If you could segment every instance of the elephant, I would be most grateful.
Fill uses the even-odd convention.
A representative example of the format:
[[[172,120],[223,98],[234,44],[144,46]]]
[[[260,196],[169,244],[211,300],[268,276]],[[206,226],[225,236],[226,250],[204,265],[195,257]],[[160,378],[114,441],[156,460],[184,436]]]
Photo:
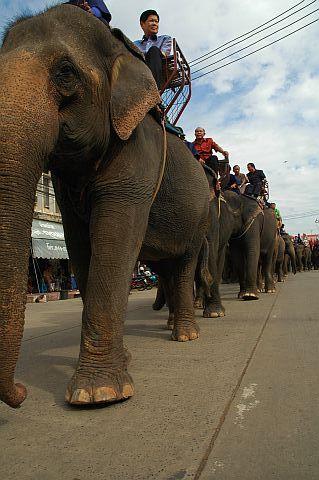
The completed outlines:
[[[207,238],[209,247],[209,269],[212,279],[209,295],[204,296],[201,282],[197,282],[197,302],[204,297],[204,317],[211,318],[224,317],[225,309],[221,301],[219,287],[224,266],[227,245],[230,244],[231,257],[233,265],[238,274],[240,285],[240,290],[238,297],[247,300],[258,299],[257,286],[257,271],[260,260],[266,277],[266,291],[274,291],[274,285],[272,275],[272,263],[276,231],[276,223],[274,212],[270,209],[263,210],[255,199],[244,195],[240,195],[226,190],[221,197],[216,196],[211,202],[210,209],[210,216],[211,224],[208,230]],[[215,229],[218,221],[219,228]]]
[[[279,282],[284,282],[283,267],[285,255],[285,249],[286,247],[285,242],[282,236],[278,235],[278,246],[276,254],[275,265],[275,272],[277,275],[277,281]]]
[[[288,233],[284,233],[281,235],[285,243],[285,252],[284,257],[283,272],[284,276],[287,276],[288,272],[288,264],[290,260],[292,271],[295,275],[297,271],[296,266],[296,258],[294,246],[291,238],[289,234]]]
[[[312,253],[312,263],[315,270],[318,270],[319,268],[319,243],[317,243],[313,246]]]
[[[67,247],[83,300],[82,332],[79,358],[75,372],[67,388],[65,400],[72,405],[107,404],[129,398],[134,394],[133,382],[128,370],[129,356],[123,346],[123,325],[128,300],[130,279],[138,256],[153,262],[162,275],[175,284],[173,340],[184,341],[197,339],[200,331],[194,319],[193,298],[193,282],[197,259],[207,228],[210,193],[208,183],[202,168],[179,138],[166,132],[150,112],[161,100],[154,80],[139,51],[119,30],[109,28],[93,16],[74,6],[65,4],[51,8],[37,16],[19,18],[6,32],[0,52],[0,206],[1,216],[0,257],[2,268],[0,283],[0,399],[12,407],[18,407],[26,397],[26,387],[13,381],[23,332],[30,236],[36,186],[43,170],[51,170],[57,200],[61,211]]]
[[[303,268],[305,271],[308,270],[310,271],[312,268],[312,254],[310,246],[308,246],[306,245],[304,249],[302,260],[303,264]]]
[[[304,271],[308,269],[309,270],[311,270],[312,266],[311,259],[311,250],[309,246],[305,246],[302,242],[301,244],[296,244],[295,247],[296,260],[297,268],[298,272]]]

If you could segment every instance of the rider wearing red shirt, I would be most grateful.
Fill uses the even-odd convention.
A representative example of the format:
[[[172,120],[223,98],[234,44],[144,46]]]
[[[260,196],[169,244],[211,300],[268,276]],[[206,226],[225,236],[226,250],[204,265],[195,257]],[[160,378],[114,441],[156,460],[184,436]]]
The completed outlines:
[[[192,144],[192,149],[197,152],[196,156],[201,164],[205,164],[214,170],[217,175],[218,173],[218,159],[216,155],[213,155],[213,151],[219,152],[223,155],[226,160],[230,154],[221,147],[211,138],[205,138],[205,129],[201,127],[197,127],[195,131],[195,140]]]

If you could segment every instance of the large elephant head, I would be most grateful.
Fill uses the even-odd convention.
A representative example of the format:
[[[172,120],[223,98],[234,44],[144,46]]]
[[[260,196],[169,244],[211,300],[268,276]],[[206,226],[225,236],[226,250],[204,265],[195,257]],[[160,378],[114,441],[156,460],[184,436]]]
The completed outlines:
[[[150,109],[160,101],[156,85],[149,70],[127,39],[117,31],[114,32],[97,19],[78,8],[70,5],[61,5],[35,17],[20,18],[6,31],[0,53],[0,257],[1,266],[0,287],[0,399],[13,407],[17,406],[24,400],[26,393],[24,386],[14,384],[14,373],[23,331],[29,248],[36,185],[44,168],[50,168],[71,183],[73,178],[88,179],[99,163],[105,159],[110,148],[128,139]]]

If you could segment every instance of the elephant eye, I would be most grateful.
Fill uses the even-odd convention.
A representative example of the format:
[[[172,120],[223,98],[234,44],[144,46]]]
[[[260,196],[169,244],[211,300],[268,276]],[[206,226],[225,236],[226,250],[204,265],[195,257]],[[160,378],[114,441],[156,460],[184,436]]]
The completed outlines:
[[[56,79],[60,81],[60,82],[67,83],[74,80],[77,76],[77,73],[75,68],[72,64],[68,62],[65,62],[61,64],[57,70],[55,75]]]

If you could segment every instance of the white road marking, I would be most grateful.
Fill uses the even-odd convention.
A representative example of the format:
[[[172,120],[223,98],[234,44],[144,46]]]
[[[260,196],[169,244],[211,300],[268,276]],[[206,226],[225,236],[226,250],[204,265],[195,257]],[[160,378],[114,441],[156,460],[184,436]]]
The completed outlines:
[[[244,428],[243,423],[245,419],[246,414],[250,411],[257,407],[261,402],[255,398],[256,394],[256,389],[258,385],[253,383],[248,386],[243,388],[243,391],[241,396],[242,402],[236,405],[237,411],[237,415],[236,415],[234,423],[240,427],[240,428]]]

